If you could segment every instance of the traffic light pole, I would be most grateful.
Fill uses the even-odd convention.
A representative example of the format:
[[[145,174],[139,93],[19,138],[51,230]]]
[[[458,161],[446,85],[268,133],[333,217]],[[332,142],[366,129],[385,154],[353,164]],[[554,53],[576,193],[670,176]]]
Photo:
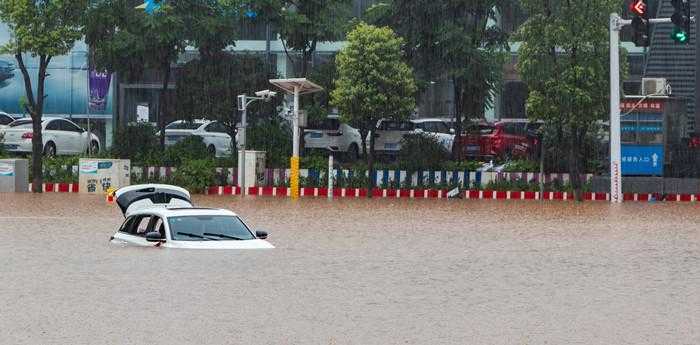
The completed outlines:
[[[610,201],[614,203],[619,203],[623,201],[621,169],[621,145],[620,122],[620,73],[619,40],[620,30],[626,25],[630,25],[633,21],[622,19],[617,13],[611,13],[609,26],[610,34],[610,180],[611,184],[610,193]],[[671,18],[655,18],[647,20],[650,24],[659,23],[671,23]]]
[[[695,20],[695,46],[696,50],[695,73],[695,86],[694,127],[694,137],[700,137],[700,113],[699,109],[700,105],[700,42],[699,38],[700,30],[700,20]],[[700,0],[696,0],[696,8],[695,6],[696,16],[700,13]]]

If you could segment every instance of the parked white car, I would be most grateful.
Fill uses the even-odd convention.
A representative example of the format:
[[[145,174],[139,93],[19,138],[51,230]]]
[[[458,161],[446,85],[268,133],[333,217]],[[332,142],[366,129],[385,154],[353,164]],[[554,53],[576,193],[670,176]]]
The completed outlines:
[[[206,120],[195,120],[191,122],[180,120],[168,124],[165,129],[165,146],[173,145],[189,136],[195,135],[201,137],[209,152],[217,157],[227,156],[232,154],[231,145],[231,138],[226,127],[219,122]]]
[[[454,141],[455,136],[445,122],[439,119],[419,119],[403,121],[398,121],[382,119],[378,123],[375,132],[375,152],[387,155],[396,155],[401,148],[401,142],[406,135],[413,134],[420,134],[434,137],[447,151],[451,153],[453,149]],[[367,138],[367,145],[369,148],[369,135]]]
[[[407,121],[399,121],[383,119],[378,121],[377,126],[374,132],[375,142],[374,148],[376,153],[387,155],[396,155],[401,147],[401,142],[405,136],[413,132],[415,127],[414,123]],[[369,133],[366,139],[366,144],[369,149],[370,142]]]
[[[222,209],[198,208],[193,206],[188,191],[176,186],[156,184],[148,184],[125,187],[118,189],[115,194],[117,204],[125,216],[125,220],[110,240],[112,243],[132,246],[195,249],[273,249],[273,245],[266,241],[267,232],[263,231],[252,232],[246,224],[234,212]]]
[[[410,121],[414,124],[414,132],[421,133],[434,137],[449,153],[453,152],[454,138],[455,140],[454,130],[449,127],[447,123],[440,119],[430,118],[424,118],[420,119],[415,119]]]
[[[339,152],[345,154],[349,159],[354,160],[359,158],[361,143],[361,136],[358,130],[340,121],[339,116],[335,115],[329,115],[328,117],[313,127],[304,130],[304,139],[305,149],[315,149],[328,150],[332,152]]]
[[[43,152],[45,156],[64,155],[75,155],[87,152],[94,154],[98,153],[100,149],[100,141],[97,135],[93,133],[89,133],[71,121],[63,118],[44,118],[42,121],[42,130]],[[3,145],[5,149],[10,152],[23,153],[32,153],[32,148],[33,128],[32,119],[23,118],[16,120],[9,124],[7,128],[3,129],[4,137]]]
[[[8,125],[15,120],[15,119],[6,113],[2,112],[0,112],[0,130],[4,128],[7,128]]]

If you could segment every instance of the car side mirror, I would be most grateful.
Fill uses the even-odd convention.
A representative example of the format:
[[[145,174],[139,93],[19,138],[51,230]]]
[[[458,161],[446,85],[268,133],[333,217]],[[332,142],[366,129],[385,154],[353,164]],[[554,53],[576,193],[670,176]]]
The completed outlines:
[[[257,232],[256,230],[256,237],[259,239],[266,239],[268,237],[268,233],[265,231],[258,230]]]
[[[455,134],[455,129],[454,128],[450,128],[449,130],[450,134]]]
[[[161,242],[165,240],[166,239],[162,238],[160,232],[154,231],[153,231],[145,234],[145,237],[148,242]]]

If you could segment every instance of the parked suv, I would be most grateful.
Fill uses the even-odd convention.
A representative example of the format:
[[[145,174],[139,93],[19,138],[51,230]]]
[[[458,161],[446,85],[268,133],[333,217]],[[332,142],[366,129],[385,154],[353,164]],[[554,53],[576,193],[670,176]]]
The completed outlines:
[[[509,119],[496,122],[491,133],[483,133],[482,155],[487,156],[509,158],[523,158],[530,157],[535,152],[536,138],[531,134],[536,132],[541,123],[537,122],[530,122],[526,119]]]
[[[344,153],[350,160],[355,160],[359,158],[361,143],[361,136],[358,130],[346,124],[341,122],[338,115],[330,115],[318,123],[311,124],[310,127],[304,130],[304,147],[309,150],[316,149]]]
[[[401,146],[401,142],[406,135],[414,132],[415,124],[410,121],[399,121],[383,119],[378,121],[377,126],[374,132],[375,142],[374,148],[376,153],[380,155],[386,155],[393,156],[397,154]],[[369,148],[370,143],[369,135],[366,139],[366,144]]]
[[[414,132],[424,134],[435,138],[446,150],[451,153],[453,152],[453,146],[455,137],[454,132],[443,120],[439,119],[423,118],[425,119],[415,119],[410,121],[414,124]]]

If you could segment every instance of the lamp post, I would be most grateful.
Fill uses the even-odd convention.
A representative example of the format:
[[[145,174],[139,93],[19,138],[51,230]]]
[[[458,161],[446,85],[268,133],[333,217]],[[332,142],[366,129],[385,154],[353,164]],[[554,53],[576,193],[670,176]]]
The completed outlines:
[[[245,165],[246,155],[246,139],[247,117],[247,106],[257,100],[262,100],[268,103],[277,93],[269,90],[255,92],[255,97],[245,95],[247,94],[238,95],[238,110],[241,111],[241,122],[238,145],[241,153],[238,163],[238,183],[241,190],[241,195],[247,195],[247,190],[245,180],[246,169]]]
[[[293,153],[290,162],[290,184],[291,198],[294,200],[298,199],[299,195],[299,109],[299,96],[302,95],[321,91],[323,88],[305,78],[292,78],[290,79],[271,79],[270,83],[285,91],[285,93],[290,94],[294,96],[292,128]]]

